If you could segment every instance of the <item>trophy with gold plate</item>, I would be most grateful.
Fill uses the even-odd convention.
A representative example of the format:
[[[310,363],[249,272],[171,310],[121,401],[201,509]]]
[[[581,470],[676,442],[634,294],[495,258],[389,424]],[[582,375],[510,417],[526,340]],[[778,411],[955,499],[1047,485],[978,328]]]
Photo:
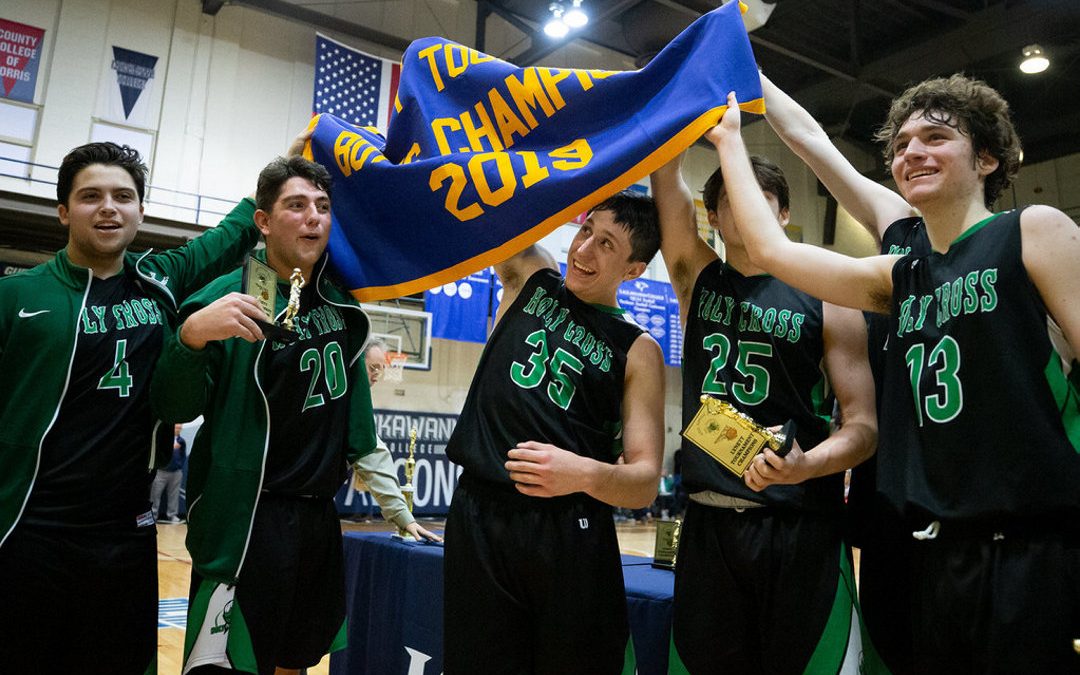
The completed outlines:
[[[699,447],[734,474],[741,477],[755,457],[767,447],[781,457],[785,456],[793,446],[796,429],[795,421],[789,420],[778,433],[762,426],[728,403],[702,394],[700,409],[682,432],[683,436]]]
[[[268,265],[253,257],[249,257],[244,266],[242,277],[242,292],[255,297],[260,307],[267,316],[272,318],[276,315],[277,282],[278,278],[275,270]],[[305,284],[305,280],[299,269],[294,269],[290,279],[290,295],[283,322],[284,327],[265,321],[254,319],[266,338],[282,342],[295,342],[299,336],[293,329],[293,320],[299,309],[300,291]]]
[[[401,487],[401,491],[405,499],[408,510],[411,514],[413,510],[413,500],[415,488],[412,482],[414,475],[416,462],[414,456],[417,437],[417,429],[414,427],[410,429],[409,437],[408,456],[405,462],[405,484]],[[415,541],[413,535],[403,528],[399,528],[397,533],[394,537],[401,540]]]
[[[654,552],[654,559],[651,567],[671,570],[675,568],[682,523],[680,519],[656,521],[656,534]]]

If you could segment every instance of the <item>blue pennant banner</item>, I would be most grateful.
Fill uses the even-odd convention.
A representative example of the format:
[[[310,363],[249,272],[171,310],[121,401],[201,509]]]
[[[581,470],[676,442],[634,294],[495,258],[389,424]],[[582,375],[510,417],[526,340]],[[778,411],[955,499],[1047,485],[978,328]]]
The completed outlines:
[[[119,47],[114,45],[113,50],[114,57],[111,68],[116,72],[117,81],[120,91],[125,119],[129,118],[140,96],[147,87],[149,81],[154,78],[156,63],[159,57]]]

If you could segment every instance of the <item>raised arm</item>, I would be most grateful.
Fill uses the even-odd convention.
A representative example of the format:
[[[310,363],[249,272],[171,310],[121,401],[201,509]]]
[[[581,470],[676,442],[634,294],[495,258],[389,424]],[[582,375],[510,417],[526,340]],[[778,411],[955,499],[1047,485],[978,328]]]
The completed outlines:
[[[187,297],[215,279],[237,267],[260,240],[261,235],[254,222],[255,203],[253,194],[238,203],[221,221],[217,226],[207,230],[183,246],[140,260],[139,268],[167,285],[179,304]],[[313,131],[306,129],[292,140],[286,151],[287,156],[299,155]]]
[[[552,445],[531,441],[521,443],[510,451],[506,467],[519,492],[530,496],[547,497],[583,492],[611,505],[628,508],[644,508],[656,498],[663,452],[664,396],[663,354],[657,342],[646,334],[635,341],[628,354],[622,408],[624,463],[611,464],[584,457]]]
[[[892,287],[891,269],[900,256],[879,256],[857,259],[814,246],[790,241],[780,228],[773,226],[776,220],[756,180],[740,131],[740,114],[733,92],[728,96],[728,109],[720,123],[705,135],[717,149],[727,188],[726,192],[741,238],[753,263],[788,284],[826,301],[845,306],[883,313],[888,313]]]
[[[1021,215],[1022,255],[1025,267],[1053,319],[1059,326],[1074,355],[1080,352],[1080,263],[1080,228],[1064,213],[1052,207],[1039,205],[1028,207]]]
[[[558,270],[558,264],[547,250],[534,244],[504,261],[493,266],[503,286],[503,296],[498,310],[495,317],[495,324],[499,321],[507,308],[513,303],[525,282],[537,271],[544,268]]]
[[[896,220],[916,214],[900,195],[859,173],[830,140],[822,128],[807,111],[762,74],[761,83],[766,105],[766,119],[784,143],[807,164],[841,206],[857,221],[873,234],[879,243],[887,227]]]
[[[651,185],[655,203],[658,210],[661,233],[661,245],[660,250],[679,303],[681,318],[684,324],[696,280],[702,269],[718,257],[716,252],[698,236],[696,213],[692,193],[682,177],[681,167],[685,152],[651,174]]]
[[[874,453],[877,440],[877,425],[874,386],[867,358],[867,335],[863,316],[857,311],[824,303],[823,310],[824,363],[827,374],[841,411],[842,426],[814,448],[804,451],[797,446],[784,458],[779,458],[770,449],[756,459],[744,477],[747,485],[757,491],[774,484],[797,484],[809,479],[841,472],[864,461]]]

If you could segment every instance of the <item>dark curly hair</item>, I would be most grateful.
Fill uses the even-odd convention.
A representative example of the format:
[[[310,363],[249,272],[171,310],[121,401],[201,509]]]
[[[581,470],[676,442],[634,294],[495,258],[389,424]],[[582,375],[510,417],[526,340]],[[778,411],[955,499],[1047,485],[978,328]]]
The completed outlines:
[[[982,81],[958,73],[949,77],[929,79],[911,87],[893,101],[885,122],[876,134],[876,140],[884,142],[883,153],[888,170],[894,158],[893,143],[903,124],[914,114],[919,113],[921,117],[936,124],[943,124],[958,130],[971,138],[975,158],[984,152],[999,161],[997,169],[985,178],[984,203],[990,209],[998,197],[1012,182],[1020,167],[1021,143],[1012,121],[1009,105],[997,91]]]
[[[122,146],[112,142],[94,142],[74,148],[64,158],[59,168],[56,187],[58,203],[67,206],[74,180],[78,173],[88,166],[94,164],[120,167],[129,173],[135,185],[140,203],[143,201],[148,170],[137,151],[126,145]]]
[[[273,205],[280,195],[283,186],[290,178],[297,177],[303,178],[309,181],[317,188],[325,192],[329,198],[331,191],[331,177],[325,167],[300,156],[279,157],[269,163],[259,174],[256,192],[256,204],[257,208],[268,213],[272,210]]]

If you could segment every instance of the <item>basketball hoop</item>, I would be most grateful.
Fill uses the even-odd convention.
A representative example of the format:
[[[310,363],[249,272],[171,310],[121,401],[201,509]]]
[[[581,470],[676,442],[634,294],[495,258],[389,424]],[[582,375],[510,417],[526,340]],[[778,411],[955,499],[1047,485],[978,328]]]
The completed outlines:
[[[382,379],[388,382],[402,382],[403,378],[404,366],[408,359],[408,354],[400,352],[391,351],[387,353],[387,364]]]

